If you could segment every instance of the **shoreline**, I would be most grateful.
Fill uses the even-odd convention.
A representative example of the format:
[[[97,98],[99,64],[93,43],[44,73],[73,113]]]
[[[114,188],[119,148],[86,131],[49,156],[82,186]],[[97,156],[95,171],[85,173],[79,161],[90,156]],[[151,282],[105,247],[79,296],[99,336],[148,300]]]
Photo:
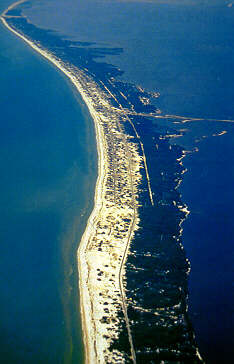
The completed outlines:
[[[71,73],[59,63],[59,61],[54,58],[48,53],[44,51],[37,46],[22,35],[9,26],[3,16],[7,11],[24,2],[27,0],[23,0],[13,4],[6,10],[1,14],[0,18],[2,22],[6,28],[16,35],[29,45],[32,48],[50,62],[66,75],[73,84],[82,98],[89,112],[94,123],[95,129],[96,141],[98,157],[98,174],[96,183],[95,187],[94,206],[90,216],[89,216],[84,233],[82,237],[77,251],[79,284],[80,307],[82,326],[82,331],[83,341],[85,353],[85,361],[88,363],[93,363],[90,359],[90,353],[87,346],[91,346],[89,342],[89,336],[87,332],[86,322],[84,318],[85,316],[85,310],[86,304],[82,288],[81,277],[82,266],[81,259],[79,251],[82,252],[86,247],[86,237],[90,229],[92,229],[92,224],[98,211],[98,206],[101,202],[101,196],[102,184],[104,177],[104,171],[101,167],[103,160],[103,155],[102,142],[100,128],[97,121],[98,116],[88,101],[85,97],[84,93],[81,88],[78,84],[78,82]]]
[[[136,364],[136,359],[127,312],[127,306],[123,280],[125,273],[125,262],[134,233],[138,229],[137,198],[137,187],[141,178],[139,171],[143,160],[138,153],[136,145],[130,142],[128,136],[124,134],[120,121],[121,117],[118,111],[112,108],[107,94],[88,76],[81,70],[66,64],[43,48],[40,43],[35,43],[9,25],[4,17],[9,8],[0,17],[3,24],[12,32],[66,75],[80,94],[94,122],[98,157],[98,175],[95,188],[94,206],[88,221],[77,251],[77,260],[79,280],[80,307],[83,342],[85,354],[85,363],[105,363],[107,358],[113,362],[125,361],[125,355],[117,350],[111,351],[109,349],[112,341],[118,339],[120,320],[118,316],[120,311],[123,311],[130,347],[130,354],[129,359]],[[113,142],[116,149],[117,159],[122,159],[123,165],[112,171],[111,162],[112,156],[107,153]],[[106,297],[104,301],[105,292],[110,292],[108,304],[110,308],[110,317],[108,322],[103,322],[106,310]],[[106,225],[101,229],[106,229],[104,235],[104,254],[99,253],[101,242],[99,236],[100,225]],[[108,185],[110,177],[122,180],[117,191]],[[101,280],[96,273],[99,269],[105,276],[101,284],[97,287]],[[111,194],[119,193],[123,196],[110,196],[108,188],[112,188]],[[11,9],[26,1],[20,1],[10,6]],[[109,219],[109,228],[111,232],[107,229],[106,219]],[[107,244],[113,248],[106,248]],[[109,133],[105,128],[110,128]],[[108,336],[111,330],[111,337]]]
[[[146,177],[150,202],[153,207],[154,202],[143,144],[127,112],[122,106],[109,86],[89,74],[89,69],[76,67],[69,60],[63,62],[63,56],[54,54],[54,48],[41,38],[36,38],[32,35],[13,22],[8,25],[8,20],[16,16],[7,16],[7,11],[28,0],[19,0],[2,13],[1,20],[7,28],[60,70],[72,82],[85,104],[94,123],[98,161],[98,173],[95,188],[93,209],[87,221],[85,229],[77,249],[77,264],[79,280],[80,311],[82,326],[82,333],[86,364],[131,362],[136,364],[136,353],[132,337],[131,328],[132,323],[128,317],[128,307],[131,303],[126,291],[126,262],[135,232],[139,227],[140,213],[138,208],[140,206],[139,188],[142,178],[140,169],[144,169]],[[124,125],[126,121],[131,124],[138,142],[134,141],[133,136],[126,134]],[[122,350],[118,343],[120,336],[124,332],[126,339],[127,350]],[[182,204],[178,209],[187,215],[188,211]],[[195,355],[201,360],[198,350]],[[182,165],[181,157],[177,162]],[[156,311],[155,315],[159,315]]]

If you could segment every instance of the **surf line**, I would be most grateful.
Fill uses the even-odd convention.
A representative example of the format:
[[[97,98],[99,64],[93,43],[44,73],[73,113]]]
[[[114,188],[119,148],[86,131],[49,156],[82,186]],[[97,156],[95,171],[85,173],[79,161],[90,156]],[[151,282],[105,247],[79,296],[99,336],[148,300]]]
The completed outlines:
[[[138,227],[137,198],[137,187],[140,180],[140,171],[141,157],[137,154],[137,149],[128,141],[126,136],[123,137],[119,125],[119,113],[113,111],[110,118],[96,111],[94,99],[99,97],[98,104],[102,104],[104,109],[110,112],[111,108],[105,96],[93,81],[82,71],[64,63],[54,55],[45,50],[39,43],[35,43],[9,25],[6,19],[11,18],[6,15],[9,10],[27,1],[21,0],[8,7],[3,13],[0,18],[3,23],[9,30],[20,38],[36,51],[53,64],[66,75],[75,86],[82,97],[94,121],[98,153],[98,177],[95,190],[94,208],[88,220],[87,225],[78,249],[78,259],[79,281],[83,335],[87,364],[104,363],[111,341],[102,334],[112,331],[114,340],[118,338],[118,303],[123,308],[130,345],[131,354],[129,358],[135,364],[136,356],[126,309],[126,300],[123,283],[125,262],[129,250],[129,246],[135,231]],[[108,160],[107,142],[108,136],[104,133],[103,123],[106,127],[112,123],[112,136],[115,144],[121,148],[118,148],[123,163],[113,174],[123,177],[123,185],[120,189],[124,196],[126,191],[127,199],[121,198],[117,195],[118,204],[108,199],[107,176],[111,172]],[[106,254],[96,253],[99,225],[107,222],[108,218],[113,220],[109,223],[110,231],[106,236],[106,243],[113,243],[112,250]],[[99,318],[100,312],[105,316],[106,302],[107,298],[100,304],[100,296],[104,289],[110,292],[109,301],[111,314],[116,319],[104,324]],[[105,271],[106,281],[97,288],[100,278],[94,277],[97,266]],[[109,352],[109,359],[113,362],[124,362],[124,357],[116,350],[113,358],[113,353]],[[100,305],[96,311],[93,303],[99,301]],[[106,263],[110,263],[111,269],[109,269]],[[115,294],[117,288],[119,295]]]

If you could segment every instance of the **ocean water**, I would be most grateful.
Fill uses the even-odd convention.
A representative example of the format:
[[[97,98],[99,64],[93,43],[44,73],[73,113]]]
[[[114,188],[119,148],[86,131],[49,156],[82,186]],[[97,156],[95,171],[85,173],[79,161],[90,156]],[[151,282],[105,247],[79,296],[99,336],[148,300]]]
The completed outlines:
[[[139,84],[151,90],[160,92],[160,96],[156,101],[163,114],[205,118],[204,121],[180,124],[180,128],[186,129],[186,138],[172,139],[172,143],[183,147],[187,150],[200,149],[197,153],[188,154],[183,163],[188,170],[180,187],[182,198],[191,212],[188,219],[183,223],[183,241],[191,266],[189,285],[189,309],[201,355],[209,363],[228,362],[233,355],[233,267],[233,226],[232,221],[234,200],[233,189],[233,151],[234,131],[231,123],[206,121],[206,118],[234,120],[233,90],[234,78],[233,24],[234,8],[225,1],[202,1],[198,3],[191,1],[160,1],[159,5],[151,2],[142,2],[58,1],[43,2],[27,10],[35,25],[56,30],[59,34],[75,40],[96,42],[96,46],[121,47],[123,51],[120,55],[106,56],[106,61],[118,66],[125,72],[121,78]],[[52,20],[48,15],[48,9],[55,12]],[[224,130],[228,132],[221,136],[212,136]],[[169,119],[168,125],[175,126]]]
[[[210,121],[206,119],[234,119],[233,90],[234,75],[233,28],[234,7],[228,6],[228,2],[218,1],[211,2],[175,1],[160,1],[159,5],[151,2],[136,2],[68,1],[44,1],[30,3],[34,4],[25,11],[34,24],[44,28],[56,30],[60,36],[85,42],[96,42],[95,47],[118,47],[122,49],[122,53],[107,56],[105,60],[121,68],[124,72],[122,79],[139,84],[150,90],[160,92],[160,96],[156,101],[163,115],[168,114],[190,117],[198,117],[205,120],[177,124],[178,128],[184,130],[184,137],[171,139],[172,144],[189,151],[199,150],[198,152],[190,153],[182,160],[187,170],[180,188],[181,198],[191,212],[188,219],[183,223],[183,244],[191,264],[191,270],[189,284],[189,310],[201,354],[208,363],[229,362],[233,354],[233,256],[233,232],[232,221],[234,197],[232,188],[233,184],[233,142],[234,136],[232,123]],[[156,123],[165,128],[176,128],[175,119],[162,119]],[[154,176],[154,167],[152,163],[149,168]],[[148,135],[155,132],[153,128],[147,131]],[[227,133],[217,137],[223,130]],[[143,125],[142,132],[148,127]],[[53,18],[49,15],[53,11]]]
[[[2,363],[82,363],[83,358],[77,272],[76,251],[92,207],[95,182],[97,174],[96,145],[93,125],[85,106],[73,88],[67,81],[64,76],[0,24],[0,60],[1,70],[0,103],[1,107],[0,160],[1,165],[0,198],[1,209],[0,216],[0,298],[1,323],[0,328],[0,355]],[[1,1],[1,12],[12,1]]]

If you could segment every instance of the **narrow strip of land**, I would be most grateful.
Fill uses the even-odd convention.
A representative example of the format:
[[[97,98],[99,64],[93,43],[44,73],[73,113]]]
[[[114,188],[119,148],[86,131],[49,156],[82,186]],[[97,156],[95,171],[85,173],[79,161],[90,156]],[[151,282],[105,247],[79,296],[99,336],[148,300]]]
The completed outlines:
[[[25,1],[21,0],[12,5],[2,14],[1,19],[5,26],[62,71],[73,82],[86,104],[95,123],[96,135],[99,158],[99,171],[95,195],[94,208],[88,222],[78,250],[79,281],[81,305],[82,322],[87,363],[104,363],[108,360],[112,362],[125,362],[125,357],[117,350],[109,352],[110,343],[118,339],[120,327],[119,314],[121,306],[128,335],[132,362],[136,364],[136,357],[127,310],[127,306],[124,283],[123,282],[126,260],[133,235],[137,227],[138,218],[137,213],[137,186],[141,178],[139,171],[142,160],[137,151],[137,146],[130,142],[122,130],[119,113],[113,109],[105,92],[101,90],[95,82],[82,71],[74,67],[63,64],[62,60],[58,59],[47,50],[10,26],[7,22],[9,18],[7,12]]]

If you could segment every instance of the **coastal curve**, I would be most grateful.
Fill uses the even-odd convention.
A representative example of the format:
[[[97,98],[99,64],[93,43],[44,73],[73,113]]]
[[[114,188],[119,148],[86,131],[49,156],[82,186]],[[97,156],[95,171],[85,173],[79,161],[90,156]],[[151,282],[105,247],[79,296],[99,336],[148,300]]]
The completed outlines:
[[[95,83],[89,75],[54,56],[39,43],[28,38],[9,25],[8,21],[11,17],[7,12],[26,1],[22,0],[11,5],[1,16],[1,20],[6,27],[42,56],[48,60],[67,76],[76,88],[87,106],[95,125],[98,154],[98,177],[95,192],[94,207],[89,219],[77,252],[82,323],[86,359],[86,363],[113,363],[129,361],[136,363],[136,359],[127,312],[124,277],[125,273],[125,264],[131,241],[135,232],[138,228],[138,186],[141,180],[140,168],[143,168],[144,162],[138,151],[138,147],[124,131],[122,125],[126,120],[126,116],[111,104],[109,95]],[[111,342],[118,337],[119,331],[118,327],[121,320],[125,322],[130,345],[129,357],[117,350],[110,350]],[[121,311],[123,315],[123,320],[118,316]]]
[[[159,93],[151,93],[140,86],[118,80],[122,72],[118,67],[101,62],[96,62],[96,58],[108,54],[118,54],[122,49],[93,47],[93,43],[72,41],[52,32],[33,25],[25,14],[24,5],[28,0],[20,0],[8,7],[1,15],[1,20],[6,27],[38,53],[50,62],[70,80],[85,103],[94,123],[98,156],[98,175],[96,183],[93,209],[80,242],[77,242],[77,262],[79,279],[80,306],[86,363],[115,363],[160,362],[202,362],[194,337],[194,333],[188,317],[188,290],[187,283],[190,266],[182,244],[182,225],[189,212],[180,195],[178,188],[186,171],[181,160],[190,152],[175,144],[170,143],[170,139],[183,136],[184,130],[172,128],[167,119],[173,119],[177,122],[185,123],[184,117],[169,115],[163,115],[157,107],[151,104],[151,99],[159,97]]]

